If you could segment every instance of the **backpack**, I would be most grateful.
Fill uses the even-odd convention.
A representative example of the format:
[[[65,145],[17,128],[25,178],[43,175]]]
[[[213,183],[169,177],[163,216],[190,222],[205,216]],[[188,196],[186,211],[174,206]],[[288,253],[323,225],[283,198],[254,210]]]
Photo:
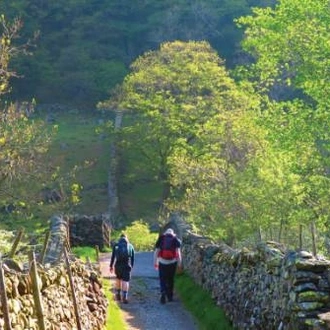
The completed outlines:
[[[130,257],[130,253],[127,241],[123,240],[120,240],[115,248],[115,252],[116,260],[120,262],[121,261],[128,261],[129,257]]]
[[[161,237],[161,241],[159,254],[158,256],[164,259],[170,260],[173,259],[177,258],[177,255],[175,241],[175,236],[171,235],[164,235]]]

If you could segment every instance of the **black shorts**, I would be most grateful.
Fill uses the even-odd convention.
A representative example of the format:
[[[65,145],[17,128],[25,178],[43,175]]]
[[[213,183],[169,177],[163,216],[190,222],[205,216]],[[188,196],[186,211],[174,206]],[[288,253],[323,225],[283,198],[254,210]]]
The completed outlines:
[[[128,264],[116,264],[115,267],[115,274],[118,280],[119,279],[125,281],[129,281],[131,277],[131,271],[132,267]]]

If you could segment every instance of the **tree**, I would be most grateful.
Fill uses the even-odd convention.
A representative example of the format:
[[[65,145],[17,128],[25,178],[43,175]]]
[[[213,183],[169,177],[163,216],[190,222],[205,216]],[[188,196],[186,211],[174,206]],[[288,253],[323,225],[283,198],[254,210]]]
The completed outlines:
[[[3,103],[0,113],[0,183],[1,205],[8,205],[8,203],[21,202],[21,194],[12,190],[17,182],[28,182],[35,179],[39,176],[41,167],[40,156],[46,151],[50,140],[51,132],[42,121],[33,120],[28,116],[31,116],[33,109],[33,103],[28,102],[12,104],[7,104]],[[15,45],[14,41],[21,27],[21,23],[18,19],[9,24],[2,15],[1,17],[2,31],[0,51],[0,95],[3,95],[10,90],[9,82],[10,78],[18,76],[15,71],[10,69],[10,62],[14,57],[26,52],[29,44]]]
[[[322,0],[313,1],[281,0],[274,9],[254,9],[252,16],[240,18],[237,22],[245,27],[245,38],[242,46],[255,57],[255,64],[247,68],[259,92],[267,94],[275,84],[280,84],[294,87],[297,92],[294,100],[281,102],[266,101],[266,108],[263,125],[270,131],[269,139],[277,153],[290,155],[291,162],[286,165],[290,175],[296,177],[296,183],[291,187],[294,204],[288,214],[289,225],[300,223],[306,225],[311,222],[316,222],[319,229],[323,230],[328,221],[329,210],[326,201],[328,197],[329,183],[329,102],[328,98],[329,88],[330,47],[328,41],[329,37],[330,15],[328,1]]]
[[[178,154],[193,157],[202,158],[208,148],[212,149],[211,143],[221,143],[222,136],[215,136],[215,132],[223,131],[229,122],[225,118],[238,116],[239,112],[252,107],[257,102],[237,87],[226,71],[220,58],[207,42],[176,42],[162,44],[159,50],[146,53],[135,61],[131,67],[131,72],[126,78],[122,87],[122,96],[121,108],[132,111],[135,116],[134,123],[123,131],[125,141],[142,155],[140,168],[147,168],[149,174],[153,173],[163,184],[162,202],[170,196],[170,190],[174,174],[173,169]],[[209,141],[207,146],[202,147],[205,137],[209,133],[215,141]]]
[[[237,22],[245,28],[245,37],[242,46],[257,59],[255,66],[260,78],[259,82],[264,86],[272,85],[279,79],[284,80],[287,85],[292,85],[296,88],[301,90],[321,106],[329,109],[328,97],[329,93],[329,70],[330,46],[328,41],[330,30],[330,14],[327,0],[310,1],[306,0],[281,0],[274,9],[266,8],[267,9],[254,8],[253,15],[240,18]]]

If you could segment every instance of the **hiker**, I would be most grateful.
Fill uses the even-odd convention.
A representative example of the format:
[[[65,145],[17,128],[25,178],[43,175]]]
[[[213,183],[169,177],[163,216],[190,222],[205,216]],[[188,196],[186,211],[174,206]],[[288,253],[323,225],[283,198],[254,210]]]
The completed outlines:
[[[167,297],[168,302],[173,301],[174,277],[177,269],[177,266],[180,270],[182,266],[181,249],[181,241],[177,237],[172,229],[168,228],[158,239],[155,245],[154,258],[154,265],[155,269],[159,271],[160,288],[161,294],[160,302],[165,305]]]
[[[133,245],[129,242],[127,237],[125,234],[121,234],[119,241],[113,246],[110,264],[110,273],[113,273],[113,269],[116,276],[116,282],[115,286],[116,292],[115,298],[120,302],[122,298],[123,303],[128,304],[128,299],[129,283],[131,276],[131,271],[134,265],[134,249]]]

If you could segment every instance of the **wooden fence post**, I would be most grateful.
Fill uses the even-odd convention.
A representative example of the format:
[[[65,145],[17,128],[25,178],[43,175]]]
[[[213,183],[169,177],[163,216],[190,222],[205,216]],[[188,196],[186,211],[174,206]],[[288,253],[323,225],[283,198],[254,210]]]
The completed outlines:
[[[24,229],[20,229],[15,238],[15,240],[11,249],[10,253],[8,255],[9,258],[13,258],[15,254],[19,243],[22,238],[24,231]]]
[[[73,280],[70,264],[67,252],[67,246],[64,245],[64,249],[63,249],[65,260],[66,265],[68,274],[69,280],[72,296],[73,301],[74,309],[76,320],[78,330],[82,330],[81,322],[80,321],[80,317],[78,309],[77,299],[75,294],[75,290]]]
[[[30,251],[29,258],[31,266],[30,273],[32,283],[33,291],[33,295],[36,311],[36,313],[38,321],[38,326],[40,330],[46,330],[46,327],[44,317],[42,301],[38,280],[38,275],[36,262],[35,257],[34,251]]]
[[[42,265],[44,262],[44,260],[45,256],[49,241],[50,237],[50,232],[49,230],[46,234],[45,240],[44,242],[42,251],[40,255],[39,261]]]
[[[1,299],[2,311],[4,320],[5,330],[12,330],[11,324],[10,320],[9,315],[8,303],[6,290],[5,283],[5,278],[3,268],[2,258],[0,255],[0,291]]]
[[[100,253],[99,246],[97,245],[95,245],[96,257],[96,262],[99,262],[100,257]]]

